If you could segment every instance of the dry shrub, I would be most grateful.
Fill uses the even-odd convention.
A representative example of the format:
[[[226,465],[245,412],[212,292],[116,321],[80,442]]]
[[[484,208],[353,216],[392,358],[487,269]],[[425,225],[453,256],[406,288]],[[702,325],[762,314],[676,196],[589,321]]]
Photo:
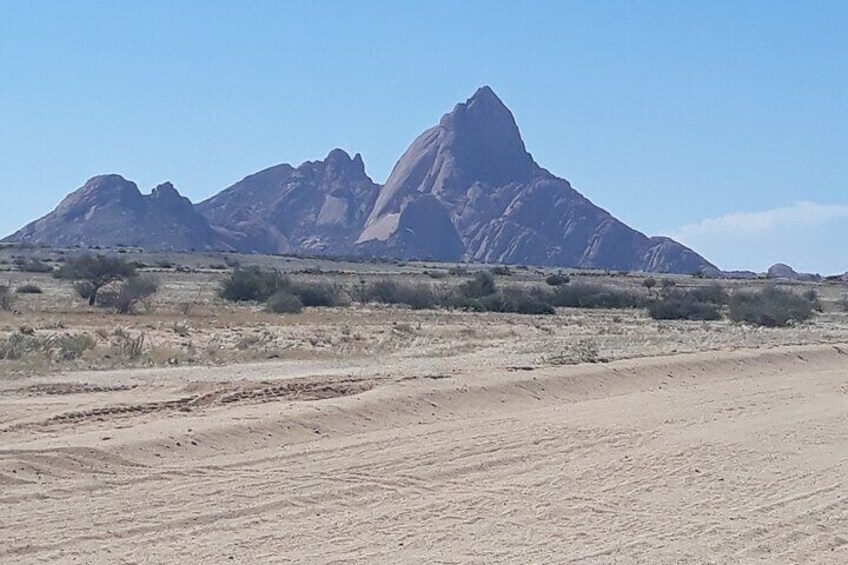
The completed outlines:
[[[36,336],[33,332],[15,332],[0,342],[0,359],[11,360],[20,360],[31,354],[38,352],[44,353],[47,358],[60,361],[68,361],[80,358],[84,352],[94,348],[96,344],[95,339],[87,333],[67,334],[48,336]]]
[[[41,288],[37,284],[28,283],[17,287],[16,292],[18,294],[42,294],[43,292]]]
[[[719,288],[719,292],[713,291],[711,287],[700,288],[687,291],[676,291],[668,286],[663,298],[648,305],[648,314],[655,320],[686,320],[697,321],[718,320],[722,318],[720,309],[725,297],[724,291]]]
[[[302,311],[303,305],[299,297],[287,291],[280,290],[270,297],[267,301],[265,308],[267,312],[279,314],[290,313],[298,313]]]
[[[118,286],[117,290],[101,292],[97,299],[97,304],[100,306],[114,308],[117,314],[129,314],[134,312],[138,304],[143,302],[158,291],[159,283],[155,278],[143,275],[141,276],[134,276],[123,282]]]
[[[12,311],[14,304],[14,295],[10,292],[10,288],[5,285],[0,285],[0,310],[7,311]]]
[[[134,337],[124,329],[119,327],[114,331],[115,343],[123,357],[129,360],[136,360],[140,358],[144,351],[145,335],[143,332]]]
[[[770,327],[785,327],[808,320],[813,316],[814,306],[810,301],[789,291],[770,286],[758,292],[738,292],[731,297],[729,315],[732,320],[738,322],[744,322],[759,326]]]
[[[606,359],[600,357],[598,344],[594,340],[588,339],[581,339],[569,348],[549,357],[543,359],[544,363],[552,365],[570,365],[582,363],[593,363],[606,362]]]

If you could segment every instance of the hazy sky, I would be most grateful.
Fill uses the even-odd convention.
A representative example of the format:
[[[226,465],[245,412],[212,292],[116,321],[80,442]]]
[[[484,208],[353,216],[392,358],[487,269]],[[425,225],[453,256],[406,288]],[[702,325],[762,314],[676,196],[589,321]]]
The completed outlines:
[[[714,2],[563,2],[314,2],[0,1],[0,232],[7,234],[53,208],[63,196],[97,173],[116,172],[138,183],[144,193],[166,179],[195,201],[208,197],[247,174],[273,164],[323,158],[334,146],[363,154],[368,173],[380,183],[415,136],[483,84],[490,84],[515,114],[527,146],[538,162],[630,225],[645,232],[676,236],[724,268],[762,269],[779,260],[803,270],[833,273],[848,269],[848,2]]]

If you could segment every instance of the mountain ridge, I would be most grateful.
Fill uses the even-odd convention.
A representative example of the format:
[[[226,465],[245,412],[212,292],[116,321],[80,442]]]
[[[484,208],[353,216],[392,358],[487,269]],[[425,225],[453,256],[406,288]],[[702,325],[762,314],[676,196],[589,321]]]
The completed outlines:
[[[60,245],[96,245],[123,244],[160,249],[229,249],[246,252],[356,255],[587,268],[692,273],[715,267],[694,251],[666,237],[648,237],[626,225],[574,189],[569,182],[541,167],[527,150],[512,112],[489,87],[483,86],[417,137],[400,157],[383,186],[367,176],[361,155],[334,148],[323,160],[275,165],[249,175],[196,205],[180,195],[170,182],[160,185],[148,195],[142,195],[135,184],[115,174],[94,177],[64,199],[55,210],[4,239]]]

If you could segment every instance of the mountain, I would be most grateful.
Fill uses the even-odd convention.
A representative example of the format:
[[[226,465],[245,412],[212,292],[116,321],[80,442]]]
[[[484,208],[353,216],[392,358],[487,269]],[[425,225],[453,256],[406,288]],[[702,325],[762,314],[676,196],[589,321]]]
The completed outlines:
[[[773,264],[767,271],[766,276],[767,279],[779,279],[793,281],[815,282],[820,281],[822,277],[816,274],[800,273],[794,270],[791,266],[781,263]]]
[[[527,152],[512,114],[491,89],[485,86],[417,138],[399,160],[382,189],[356,243],[363,253],[445,260],[465,259],[490,263],[528,264],[605,269],[692,273],[713,266],[697,253],[668,238],[650,237],[633,230],[574,190],[569,183],[539,166]]]
[[[231,248],[227,240],[215,231],[187,198],[181,196],[170,182],[158,186],[148,195],[143,195],[135,184],[118,175],[110,174],[91,178],[83,186],[67,196],[54,211],[26,226],[2,241],[42,244],[58,247],[87,246],[116,246],[121,245],[160,250],[225,249]]]
[[[352,158],[343,150],[334,148],[323,161],[309,161],[296,168],[286,164],[278,165],[249,176],[231,186],[215,196],[197,205],[197,209],[213,224],[227,231],[241,251],[272,253],[310,253],[340,255],[350,253],[378,194],[379,188],[366,174],[361,156],[357,154]]]
[[[135,184],[115,174],[95,177],[65,199],[57,209],[3,240],[62,246],[111,246],[120,244],[157,249],[232,249],[244,252],[374,256],[620,270],[687,273],[720,271],[692,250],[666,237],[648,237],[624,224],[574,190],[570,184],[538,165],[525,147],[512,113],[489,87],[483,87],[413,141],[393,169],[385,185],[375,184],[366,174],[362,158],[334,148],[324,160],[306,162],[296,167],[283,163],[248,176],[196,206],[167,183],[142,196]]]

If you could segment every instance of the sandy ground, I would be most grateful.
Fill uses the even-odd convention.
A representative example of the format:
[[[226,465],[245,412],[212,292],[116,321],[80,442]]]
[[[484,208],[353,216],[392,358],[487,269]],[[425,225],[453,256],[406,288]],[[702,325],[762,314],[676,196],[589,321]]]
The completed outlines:
[[[481,368],[472,357],[369,359],[341,361],[300,360],[217,368],[194,367],[70,373],[0,383],[0,563],[847,563],[848,553],[848,345],[809,345],[632,359],[594,365],[520,367],[492,364]]]

